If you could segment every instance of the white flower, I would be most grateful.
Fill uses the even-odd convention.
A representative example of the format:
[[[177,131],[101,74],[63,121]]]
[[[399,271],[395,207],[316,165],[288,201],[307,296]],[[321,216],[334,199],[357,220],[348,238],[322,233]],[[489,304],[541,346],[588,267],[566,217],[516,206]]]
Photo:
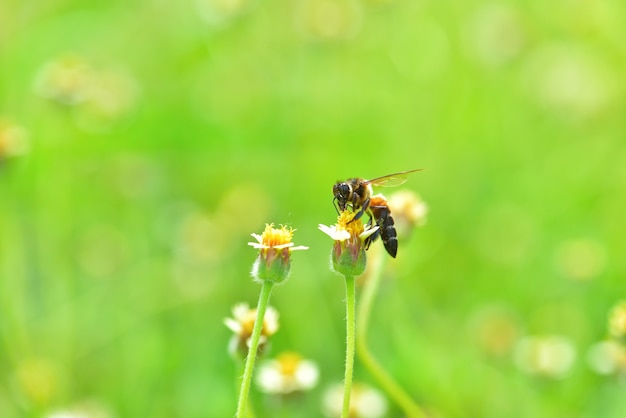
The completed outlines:
[[[564,377],[571,368],[576,356],[576,352],[574,347],[570,340],[562,336],[550,335],[552,336],[536,336],[523,338],[517,345],[515,349],[514,358],[517,366],[524,372],[530,374],[556,378]]]
[[[594,344],[589,350],[587,357],[588,364],[594,371],[600,374],[607,375],[620,372],[626,374],[626,348],[615,341],[608,340]]]
[[[317,366],[314,362],[304,359],[296,353],[287,352],[279,355],[276,359],[267,361],[262,364],[258,372],[258,376],[256,381],[261,391],[273,394],[288,394],[294,392],[310,390],[317,384],[319,376],[319,371]]]
[[[350,402],[350,411],[349,416],[352,418],[381,418],[385,416],[387,411],[387,400],[376,390],[363,384],[358,383],[354,383],[352,387]],[[323,407],[325,415],[330,418],[338,418],[342,416],[343,396],[344,388],[342,384],[336,384],[329,388],[326,392],[323,399]]]
[[[251,309],[247,303],[241,303],[234,306],[232,312],[234,318],[225,318],[224,323],[234,334],[229,345],[229,352],[232,354],[239,352],[245,357],[249,346],[252,333],[257,315],[257,309]],[[277,332],[279,327],[279,321],[278,323],[279,314],[273,307],[268,306],[265,312],[261,334],[259,341],[259,351],[262,351],[264,345],[268,340],[269,337]]]
[[[319,229],[331,238],[336,241],[344,241],[348,240],[351,236],[351,234],[344,224],[338,223],[330,226],[319,224],[318,229]],[[358,238],[362,241],[374,233],[378,230],[378,226],[366,226],[362,232],[358,233]]]
[[[364,241],[378,230],[378,226],[364,226],[361,219],[355,219],[355,213],[349,210],[344,210],[338,217],[336,224],[331,226],[319,224],[319,229],[333,239],[334,243],[331,253],[331,269],[345,276],[358,276],[365,270],[366,262],[365,250],[368,245]]]

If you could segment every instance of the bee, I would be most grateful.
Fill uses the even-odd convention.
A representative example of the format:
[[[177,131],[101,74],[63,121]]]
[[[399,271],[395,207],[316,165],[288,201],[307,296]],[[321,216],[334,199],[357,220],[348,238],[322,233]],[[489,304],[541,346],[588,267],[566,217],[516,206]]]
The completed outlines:
[[[355,213],[353,220],[359,220],[366,212],[369,217],[369,226],[375,221],[379,229],[365,240],[366,249],[380,236],[386,250],[392,257],[396,257],[398,245],[396,231],[392,215],[386,199],[382,194],[373,195],[373,186],[384,186],[391,187],[400,185],[406,182],[408,174],[422,170],[416,169],[391,174],[368,180],[361,178],[351,178],[344,181],[338,181],[333,187],[333,203],[338,213],[342,212],[349,208]]]

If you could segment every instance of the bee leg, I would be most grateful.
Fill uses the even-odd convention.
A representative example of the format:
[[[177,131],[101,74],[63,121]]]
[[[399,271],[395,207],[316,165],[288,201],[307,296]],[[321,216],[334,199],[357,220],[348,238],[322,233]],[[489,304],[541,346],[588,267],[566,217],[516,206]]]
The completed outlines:
[[[365,239],[364,244],[365,250],[368,250],[372,242],[374,242],[380,235],[380,229],[379,229],[374,232],[374,233],[370,235]]]
[[[360,219],[369,207],[370,201],[369,197],[368,199],[365,200],[362,206],[358,212],[355,215],[352,220],[356,220]]]
[[[337,197],[336,197],[334,198],[333,199],[333,204],[336,210],[338,215],[340,214],[340,212],[337,201]]]

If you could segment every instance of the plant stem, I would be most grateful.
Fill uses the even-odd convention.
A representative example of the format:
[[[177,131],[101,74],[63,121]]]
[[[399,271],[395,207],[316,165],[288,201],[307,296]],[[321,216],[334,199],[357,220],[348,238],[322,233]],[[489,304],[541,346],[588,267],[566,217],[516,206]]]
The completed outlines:
[[[385,258],[385,254],[379,252],[370,258],[370,274],[364,286],[361,296],[358,315],[359,321],[358,326],[360,330],[356,340],[357,352],[359,359],[377,381],[381,387],[405,413],[408,418],[422,418],[426,417],[425,413],[421,409],[392,377],[387,372],[380,364],[372,354],[367,345],[367,330],[374,300],[380,285]]]
[[[354,363],[356,331],[355,310],[355,278],[352,276],[345,276],[346,290],[346,335],[347,335],[344,389],[343,408],[341,418],[348,418],[350,410],[350,397],[351,393]]]
[[[237,370],[238,368],[238,373],[235,384],[235,390],[237,390],[241,387],[242,379],[244,372],[245,363],[245,359],[242,361],[237,361],[238,365]],[[245,417],[248,418],[255,418],[255,415],[250,403],[247,403],[246,409],[246,413]]]
[[[268,281],[263,281],[259,298],[257,309],[257,315],[251,337],[251,341],[246,360],[237,407],[236,418],[243,418],[246,416],[248,396],[251,384],[253,371],[260,337],[263,326],[265,312],[269,302],[273,283]]]

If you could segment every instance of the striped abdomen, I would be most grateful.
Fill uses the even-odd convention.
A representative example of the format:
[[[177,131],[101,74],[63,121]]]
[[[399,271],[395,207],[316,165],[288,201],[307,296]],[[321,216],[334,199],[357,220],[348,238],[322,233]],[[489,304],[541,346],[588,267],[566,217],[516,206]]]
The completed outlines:
[[[379,195],[371,198],[369,206],[369,209],[379,228],[379,232],[385,248],[390,255],[395,258],[397,253],[398,244],[397,235],[390,209],[385,198]]]

